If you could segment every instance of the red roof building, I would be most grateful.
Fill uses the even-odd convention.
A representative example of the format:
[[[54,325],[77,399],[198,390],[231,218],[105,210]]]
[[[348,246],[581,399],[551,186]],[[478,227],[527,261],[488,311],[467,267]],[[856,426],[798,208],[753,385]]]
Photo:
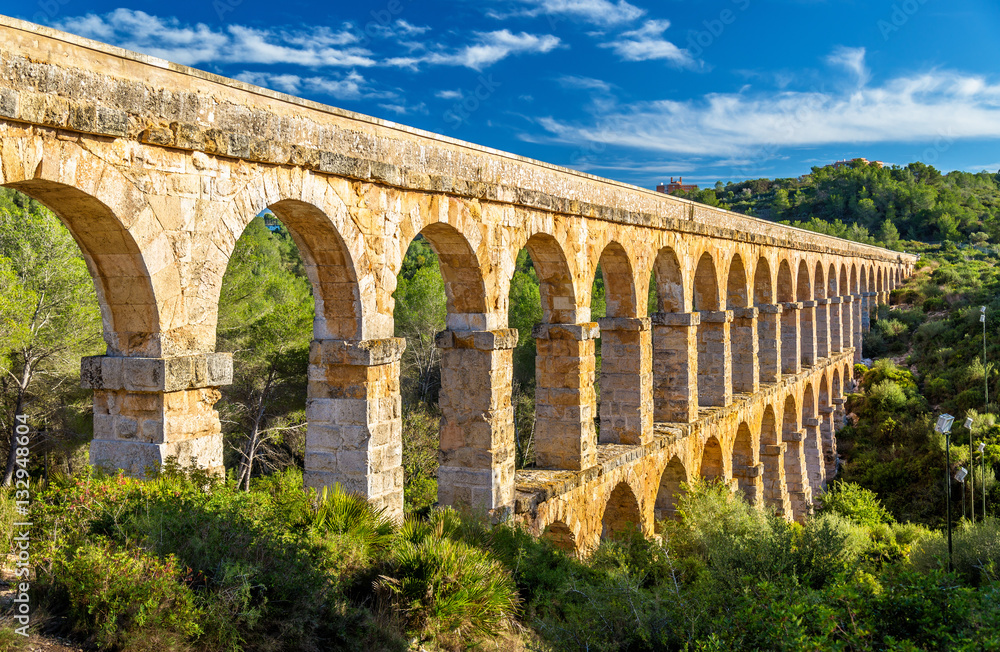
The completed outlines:
[[[668,194],[678,190],[685,192],[697,191],[699,187],[695,184],[683,184],[682,177],[678,177],[677,181],[675,182],[671,176],[670,183],[665,185],[661,182],[656,188],[657,192]]]

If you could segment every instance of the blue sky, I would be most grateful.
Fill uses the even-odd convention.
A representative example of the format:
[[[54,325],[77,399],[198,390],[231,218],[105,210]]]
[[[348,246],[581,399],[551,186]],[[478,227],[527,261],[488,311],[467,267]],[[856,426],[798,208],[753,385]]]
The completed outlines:
[[[901,165],[917,159],[945,170],[1000,170],[1000,4],[992,0],[905,0],[884,3],[861,0],[738,0],[641,2],[637,0],[394,0],[310,3],[239,0],[152,2],[53,0],[12,3],[0,0],[0,12],[291,94],[646,187],[676,176],[702,184],[756,177],[798,176],[814,165],[860,156]]]

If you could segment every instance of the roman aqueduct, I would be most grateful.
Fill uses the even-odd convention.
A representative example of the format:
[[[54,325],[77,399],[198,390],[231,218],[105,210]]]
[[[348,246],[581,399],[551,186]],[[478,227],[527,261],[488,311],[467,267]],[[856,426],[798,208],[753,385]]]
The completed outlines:
[[[288,96],[4,17],[0,22],[0,183],[46,203],[64,221],[83,250],[101,305],[108,354],[82,362],[83,382],[95,392],[91,461],[137,473],[174,455],[183,463],[220,470],[223,450],[215,403],[232,376],[231,356],[215,352],[217,309],[222,277],[238,237],[252,218],[268,207],[289,227],[307,266],[317,304],[309,372],[305,474],[309,486],[341,484],[402,515],[402,487],[399,373],[404,342],[394,337],[392,293],[408,244],[421,233],[438,253],[447,293],[447,329],[436,339],[442,353],[440,503],[470,505],[521,520],[567,546],[583,548],[630,522],[652,531],[654,520],[671,514],[680,483],[696,476],[720,479],[766,508],[800,519],[835,468],[835,431],[871,310],[914,269],[915,257],[790,228]],[[508,291],[517,252],[526,246],[540,280],[544,323],[537,324],[536,468],[515,470],[510,369],[518,332],[507,328]],[[607,289],[607,318],[591,321],[590,288],[599,263]],[[647,315],[646,292],[655,273],[659,310]],[[595,379],[595,339],[601,339],[602,366]],[[596,414],[595,384],[602,398]]]

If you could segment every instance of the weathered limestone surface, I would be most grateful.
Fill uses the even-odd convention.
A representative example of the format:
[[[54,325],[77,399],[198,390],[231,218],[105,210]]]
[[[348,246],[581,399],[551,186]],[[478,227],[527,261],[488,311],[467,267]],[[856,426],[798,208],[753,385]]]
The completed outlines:
[[[528,493],[532,507],[517,516],[579,548],[633,518],[648,526],[654,513],[670,515],[676,486],[700,473],[727,483],[781,514],[802,516],[813,491],[801,440],[784,439],[787,397],[803,417],[799,383],[807,376],[835,373],[831,387],[845,387],[875,304],[913,271],[915,257],[776,224],[289,96],[0,16],[0,185],[18,189],[51,207],[73,233],[91,271],[102,313],[107,355],[83,361],[83,383],[94,390],[95,424],[91,461],[139,474],[171,457],[218,472],[223,460],[216,403],[220,387],[231,381],[231,358],[215,352],[219,295],[228,260],[247,223],[268,208],[287,226],[300,251],[316,302],[307,396],[306,483],[314,488],[339,483],[383,505],[396,518],[403,513],[399,376],[403,344],[394,337],[394,290],[408,244],[420,233],[437,252],[447,295],[447,329],[438,340],[443,355],[440,500],[506,513]],[[540,280],[543,323],[537,326],[535,453],[540,470],[515,472],[510,360],[517,337],[506,324],[510,281],[520,249],[527,247]],[[600,263],[610,319],[592,322],[589,293]],[[829,476],[835,436],[816,437]],[[658,310],[649,317],[645,299],[651,274],[656,278]],[[521,488],[542,477],[548,499]],[[595,339],[603,349],[601,378],[595,378]],[[596,442],[595,417],[601,420],[601,444]],[[600,522],[607,503],[615,517]]]

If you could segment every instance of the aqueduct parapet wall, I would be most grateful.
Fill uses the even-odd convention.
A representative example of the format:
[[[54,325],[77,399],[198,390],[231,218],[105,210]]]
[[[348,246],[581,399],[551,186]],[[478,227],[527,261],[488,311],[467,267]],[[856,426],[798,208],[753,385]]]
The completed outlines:
[[[404,343],[394,337],[392,292],[409,242],[422,233],[439,256],[447,297],[447,328],[436,341],[442,350],[440,502],[509,512],[562,540],[584,545],[625,518],[650,526],[655,515],[669,515],[673,503],[658,489],[695,474],[719,478],[792,518],[805,513],[813,493],[834,470],[835,416],[872,309],[912,272],[915,257],[787,227],[321,105],[8,18],[0,18],[0,182],[45,203],[64,221],[79,244],[97,287],[108,354],[83,362],[83,382],[94,391],[95,433],[90,460],[137,473],[168,458],[220,470],[223,447],[215,401],[232,376],[231,357],[216,352],[216,322],[222,277],[237,240],[249,221],[268,208],[288,227],[304,259],[316,302],[307,407],[306,480],[313,487],[339,482],[401,515],[402,503],[399,372]],[[507,328],[508,293],[517,253],[527,247],[539,278],[544,322],[538,325],[536,448],[539,470],[514,471],[511,357],[518,333]],[[607,318],[591,320],[590,288],[599,264],[607,287]],[[647,315],[647,283],[655,275],[659,306]],[[595,339],[602,347],[601,377],[595,378]]]

